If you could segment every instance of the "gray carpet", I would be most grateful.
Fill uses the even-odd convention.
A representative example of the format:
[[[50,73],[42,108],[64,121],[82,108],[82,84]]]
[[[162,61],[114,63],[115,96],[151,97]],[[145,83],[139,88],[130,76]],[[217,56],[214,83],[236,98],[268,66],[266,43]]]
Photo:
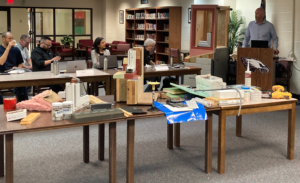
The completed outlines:
[[[200,121],[181,124],[181,148],[176,148],[172,150],[167,149],[166,142],[167,123],[165,118],[156,118],[136,121],[135,152],[135,182],[166,182],[175,183],[188,182],[260,182],[300,182],[300,161],[299,116],[300,109],[298,105],[296,115],[295,159],[291,161],[286,159],[287,125],[287,111],[283,111],[248,115],[243,116],[243,138],[235,137],[235,117],[227,117],[226,146],[226,173],[220,176],[217,172],[217,129],[218,125],[217,116],[213,116],[213,172],[209,174],[204,174],[204,122]],[[79,183],[108,182],[108,125],[106,125],[105,156],[105,161],[101,162],[97,160],[97,125],[92,125],[90,129],[90,164],[82,163],[82,127],[57,130],[17,134],[14,137],[14,180],[18,183]],[[117,127],[117,182],[126,182],[126,122],[118,122]],[[0,182],[5,182],[5,178],[0,178]]]

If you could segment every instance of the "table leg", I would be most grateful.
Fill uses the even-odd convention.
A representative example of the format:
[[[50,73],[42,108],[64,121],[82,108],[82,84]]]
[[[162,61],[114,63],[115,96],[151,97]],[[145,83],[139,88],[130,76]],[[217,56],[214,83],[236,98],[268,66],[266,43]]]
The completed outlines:
[[[104,159],[105,142],[105,124],[99,124],[98,127],[98,159],[101,161],[105,160]]]
[[[169,149],[173,149],[173,124],[167,124],[167,148]]]
[[[99,85],[99,82],[95,82],[95,90],[94,88],[95,92],[94,96],[99,96],[99,87],[98,89]]]
[[[4,177],[4,135],[0,135],[0,162],[1,160],[0,165],[0,177]]]
[[[210,174],[212,169],[212,114],[211,112],[207,112],[207,115],[208,119],[206,120],[205,129],[205,172],[208,174]]]
[[[134,181],[134,147],[135,129],[135,120],[128,120],[127,123],[127,181],[125,182],[129,183],[133,183]]]
[[[13,183],[13,134],[6,134],[5,137],[5,148],[6,154],[5,152],[6,163],[5,161],[6,167],[5,165],[6,173],[6,177],[5,175],[6,181],[4,182],[9,183]]]
[[[90,95],[94,95],[95,87],[95,82],[91,82],[91,84]]]
[[[174,146],[176,147],[180,147],[180,123],[175,123],[174,126]]]
[[[220,174],[224,174],[225,172],[225,150],[226,126],[226,114],[224,110],[221,110],[219,114],[219,119],[218,136],[218,173]]]
[[[242,135],[242,115],[238,116],[236,116],[236,135],[237,137],[241,137]]]
[[[112,122],[114,123],[109,123],[109,182],[112,183],[116,183],[116,122]]]
[[[105,83],[106,81],[105,85],[107,85],[105,87],[106,95],[112,95],[113,93],[112,94],[110,88],[111,90],[111,77],[106,77]]]
[[[289,110],[288,125],[288,138],[287,153],[287,157],[289,160],[293,160],[294,158],[294,151],[295,135],[295,105],[297,104],[293,103],[292,105],[292,109]]]
[[[83,162],[85,163],[89,163],[89,126],[83,126]]]

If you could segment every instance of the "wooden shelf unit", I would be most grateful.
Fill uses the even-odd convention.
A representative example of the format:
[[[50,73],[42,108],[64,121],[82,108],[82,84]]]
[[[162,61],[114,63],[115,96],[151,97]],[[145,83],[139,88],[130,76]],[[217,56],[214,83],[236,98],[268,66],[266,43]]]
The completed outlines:
[[[125,32],[125,37],[126,43],[130,44],[132,47],[136,45],[143,45],[145,40],[147,39],[147,34],[155,34],[156,40],[156,61],[164,61],[165,63],[169,63],[170,57],[170,52],[166,53],[165,52],[166,49],[174,48],[175,49],[181,49],[181,27],[182,7],[170,6],[168,7],[157,7],[126,9],[125,12],[125,18],[129,14],[134,15],[134,19],[126,19],[125,28],[126,34]],[[142,19],[136,19],[136,13],[151,13],[149,14],[155,13],[156,17],[152,19],[148,18]],[[146,23],[156,24],[156,30],[147,30]],[[157,18],[157,13],[169,13],[169,18]],[[141,35],[144,34],[144,40],[136,40],[135,37],[137,35]],[[137,24],[144,24],[145,29],[137,29]],[[168,25],[168,30],[164,30],[164,24]],[[165,37],[169,37],[166,42]],[[174,63],[178,61],[174,59]]]

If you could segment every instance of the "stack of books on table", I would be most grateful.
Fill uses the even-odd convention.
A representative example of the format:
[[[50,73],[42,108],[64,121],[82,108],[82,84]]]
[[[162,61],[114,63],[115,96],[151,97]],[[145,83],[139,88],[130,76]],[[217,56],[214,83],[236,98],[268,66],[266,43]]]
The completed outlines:
[[[172,88],[164,88],[163,91],[167,93],[166,94],[169,98],[173,98],[184,97],[184,96],[187,92],[178,88],[174,87],[170,87]]]

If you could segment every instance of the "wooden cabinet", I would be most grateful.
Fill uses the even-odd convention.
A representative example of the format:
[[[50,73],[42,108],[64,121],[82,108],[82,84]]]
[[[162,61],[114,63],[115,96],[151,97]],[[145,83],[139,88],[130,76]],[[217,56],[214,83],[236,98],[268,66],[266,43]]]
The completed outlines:
[[[155,61],[158,63],[162,62],[169,63],[170,55],[169,48],[181,49],[181,27],[182,7],[153,7],[151,8],[144,8],[126,9],[125,14],[126,23],[125,27],[126,31],[125,35],[126,43],[130,44],[131,47],[144,46],[144,41],[148,38],[153,38],[156,42],[156,46]]]

